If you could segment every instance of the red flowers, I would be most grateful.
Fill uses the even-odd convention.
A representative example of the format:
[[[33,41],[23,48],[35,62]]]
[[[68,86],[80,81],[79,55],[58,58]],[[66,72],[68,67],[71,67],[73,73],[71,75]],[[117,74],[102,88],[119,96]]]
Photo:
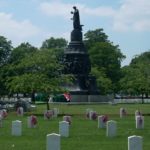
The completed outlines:
[[[31,117],[31,121],[32,125],[36,125],[37,123],[37,117],[33,115]]]

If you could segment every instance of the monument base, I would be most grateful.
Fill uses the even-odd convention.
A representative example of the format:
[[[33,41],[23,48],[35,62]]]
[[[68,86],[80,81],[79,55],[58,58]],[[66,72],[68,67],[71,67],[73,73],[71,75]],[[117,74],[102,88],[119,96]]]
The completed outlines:
[[[71,98],[70,102],[86,103],[101,102],[106,102],[113,101],[113,97],[104,95],[87,95],[79,94],[81,95],[77,94],[79,95],[75,94],[71,94]]]

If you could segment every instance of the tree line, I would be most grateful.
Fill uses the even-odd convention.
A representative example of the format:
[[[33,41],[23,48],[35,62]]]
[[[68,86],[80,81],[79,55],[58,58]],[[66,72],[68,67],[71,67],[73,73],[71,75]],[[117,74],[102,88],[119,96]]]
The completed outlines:
[[[61,92],[65,90],[59,86],[65,82],[71,82],[73,75],[64,75],[60,72],[62,71],[64,66],[62,65],[61,60],[63,56],[64,49],[67,45],[68,42],[63,38],[57,38],[51,37],[43,42],[40,48],[35,47],[28,43],[22,43],[18,46],[14,48],[11,42],[5,36],[0,36],[0,95],[10,95],[14,93],[19,93],[30,94],[34,97],[34,93],[42,93],[51,94]],[[91,74],[96,76],[97,84],[101,94],[115,94],[119,93],[127,95],[144,95],[148,96],[150,92],[150,51],[145,52],[139,55],[132,59],[131,63],[127,66],[121,67],[121,63],[125,56],[120,50],[119,45],[115,45],[113,42],[109,41],[108,36],[104,33],[103,29],[96,29],[87,31],[84,36],[84,42],[89,54],[91,63]]]

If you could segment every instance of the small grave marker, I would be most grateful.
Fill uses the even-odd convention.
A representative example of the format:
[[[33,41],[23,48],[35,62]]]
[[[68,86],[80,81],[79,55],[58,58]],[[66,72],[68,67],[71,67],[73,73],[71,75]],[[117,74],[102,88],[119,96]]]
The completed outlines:
[[[128,150],[142,150],[143,138],[140,136],[133,135],[133,136],[128,137]]]
[[[59,134],[64,137],[68,137],[69,135],[69,123],[66,121],[63,121],[59,122]]]
[[[46,150],[60,150],[60,134],[52,133],[53,134],[48,134],[47,137],[47,143]]]

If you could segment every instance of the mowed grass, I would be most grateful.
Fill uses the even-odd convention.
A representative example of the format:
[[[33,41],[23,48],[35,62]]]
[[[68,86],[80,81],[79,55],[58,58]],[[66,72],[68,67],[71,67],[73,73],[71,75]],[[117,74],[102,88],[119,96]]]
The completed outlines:
[[[37,109],[32,112],[26,113],[24,117],[18,117],[15,112],[10,112],[7,118],[4,120],[2,129],[0,127],[0,150],[46,150],[46,135],[52,133],[59,133],[59,126],[58,128],[59,123],[62,119],[63,115],[72,115],[72,123],[70,127],[70,136],[67,138],[61,138],[61,150],[127,150],[127,140],[128,136],[135,135],[143,136],[143,150],[150,150],[150,115],[149,117],[150,111],[150,104],[128,104],[121,105],[121,104],[113,106],[105,104],[97,105],[66,105],[50,104],[50,108],[58,107],[60,111],[60,115],[58,117],[51,120],[43,120],[43,113],[46,108],[46,105],[37,105]],[[97,129],[97,121],[91,121],[87,119],[85,113],[87,108],[91,108],[96,111],[100,115],[104,114],[108,115],[109,120],[113,120],[117,121],[117,136],[113,138],[106,137],[106,129]],[[137,108],[141,110],[144,116],[145,121],[145,125],[144,129],[139,130],[135,129],[135,118],[134,113]],[[11,124],[13,120],[21,120],[23,125],[22,130],[23,131],[22,136],[19,137],[11,136]],[[27,116],[32,114],[36,114],[38,118],[38,123],[37,128],[27,128]],[[120,107],[126,108],[127,112],[127,117],[120,119],[119,116],[119,111]]]

